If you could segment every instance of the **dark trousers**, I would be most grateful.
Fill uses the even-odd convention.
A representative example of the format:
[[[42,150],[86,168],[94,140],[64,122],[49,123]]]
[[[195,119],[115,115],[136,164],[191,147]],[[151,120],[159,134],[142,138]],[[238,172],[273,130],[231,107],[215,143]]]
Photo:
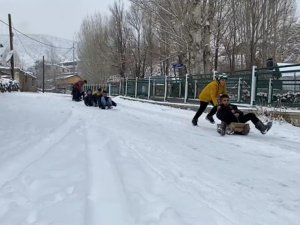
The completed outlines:
[[[93,95],[92,98],[94,105],[94,106],[98,106],[98,102],[100,101],[101,97],[102,96]]]
[[[200,106],[193,119],[194,120],[198,120],[199,116],[200,117],[207,107],[209,103],[209,102],[206,102],[200,101]],[[217,106],[213,106],[213,108],[211,110],[208,114],[208,116],[213,116],[217,111]],[[212,105],[213,105],[213,102],[210,102]]]
[[[94,105],[93,102],[93,96],[92,95],[88,95],[84,98],[84,102],[86,106],[93,106]]]
[[[220,109],[217,113],[217,118],[226,123],[226,124],[230,124],[232,122],[236,122],[245,123],[250,120],[251,120],[253,124],[256,124],[259,120],[254,113],[251,113],[243,114],[238,117],[237,117],[229,110],[224,110]]]
[[[83,95],[84,97],[84,92],[81,92],[75,88],[73,88],[72,93],[72,100],[77,101],[81,101],[82,97]]]

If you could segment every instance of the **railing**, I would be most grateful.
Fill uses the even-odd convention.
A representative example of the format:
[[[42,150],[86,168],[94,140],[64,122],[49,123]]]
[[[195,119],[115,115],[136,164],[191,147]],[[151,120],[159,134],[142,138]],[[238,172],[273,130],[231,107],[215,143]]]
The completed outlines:
[[[84,84],[84,89],[85,91],[89,89],[93,91],[92,92],[96,91],[98,88],[103,87],[99,84],[86,84],[85,86]]]
[[[232,102],[254,105],[272,105],[274,106],[279,104],[283,106],[294,107],[300,107],[300,65],[288,65],[290,66],[275,67],[271,69],[267,68],[262,68],[258,69],[254,66],[251,70],[237,71],[233,73],[226,73],[229,75],[227,83],[227,88]],[[170,77],[166,76],[160,77],[151,77],[140,79],[122,79],[118,82],[108,82],[108,86],[109,94],[115,96],[120,95],[138,98],[176,102],[195,102],[198,98],[200,91],[213,79],[214,75],[212,72],[211,74],[193,75],[188,75],[181,77]]]

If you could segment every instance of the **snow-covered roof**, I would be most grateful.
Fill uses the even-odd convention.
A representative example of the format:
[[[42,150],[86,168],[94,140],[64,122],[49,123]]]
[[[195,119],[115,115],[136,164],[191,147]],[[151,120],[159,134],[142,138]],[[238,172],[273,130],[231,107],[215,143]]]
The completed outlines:
[[[76,74],[72,74],[72,75],[61,76],[55,79],[58,79],[56,80],[61,79],[65,79],[76,76],[80,76]]]
[[[16,83],[20,83],[18,81],[7,78],[1,77],[0,80],[0,84],[5,85],[9,85],[10,83],[15,84]]]
[[[0,69],[10,69],[10,67],[4,66],[0,66]]]
[[[77,63],[78,62],[75,58],[74,62],[73,60],[66,60],[58,63],[60,64],[73,63]]]
[[[57,64],[45,63],[45,66],[52,66],[65,69],[69,69],[67,67]]]
[[[23,73],[25,76],[29,76],[36,79],[37,77],[31,72],[26,71],[18,67],[13,68],[16,70],[14,71],[19,71]],[[0,70],[4,70],[6,71],[11,69],[11,67],[4,66],[0,66]]]
[[[297,65],[290,63],[277,63],[277,66],[280,67],[279,69],[280,73],[281,71],[282,77],[293,76],[300,76],[300,65],[297,64]],[[291,72],[289,71],[294,71],[292,72]],[[284,66],[286,67],[281,67]],[[297,72],[293,72],[295,71]],[[294,65],[296,66],[293,66]]]
[[[29,76],[36,79],[38,77],[34,76],[35,75],[31,72],[30,72],[20,69],[20,71],[21,71],[26,75],[24,76]]]

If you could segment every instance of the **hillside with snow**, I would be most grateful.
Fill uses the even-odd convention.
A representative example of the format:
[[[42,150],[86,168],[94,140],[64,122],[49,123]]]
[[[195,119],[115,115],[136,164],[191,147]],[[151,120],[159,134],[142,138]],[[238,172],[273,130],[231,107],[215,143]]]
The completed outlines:
[[[19,33],[15,32],[14,39],[14,48],[19,59],[16,63],[18,67],[27,68],[33,66],[35,61],[42,60],[42,57],[45,56],[45,60],[48,61],[54,60],[59,62],[64,61],[69,61],[73,59],[73,51],[72,49],[73,45],[73,41],[66,39],[48,35],[29,34],[28,36],[34,39],[38,40],[39,42],[35,41]],[[0,48],[0,54],[1,56],[0,60],[3,64],[5,60],[7,53],[9,50],[9,35],[0,35],[1,44],[5,47]],[[51,46],[59,47],[57,48],[49,47]],[[39,43],[40,42],[44,43],[48,45],[46,45]]]
[[[7,225],[170,225],[300,225],[300,142],[299,129],[289,124],[276,122],[267,134],[263,135],[250,123],[251,129],[248,136],[230,135],[220,136],[216,131],[216,126],[205,120],[205,115],[199,118],[199,127],[192,126],[191,120],[195,112],[191,111],[131,101],[116,97],[117,107],[111,110],[102,110],[97,107],[87,107],[81,102],[73,102],[70,95],[44,93],[14,93],[0,93],[1,118],[0,135],[0,224]]]

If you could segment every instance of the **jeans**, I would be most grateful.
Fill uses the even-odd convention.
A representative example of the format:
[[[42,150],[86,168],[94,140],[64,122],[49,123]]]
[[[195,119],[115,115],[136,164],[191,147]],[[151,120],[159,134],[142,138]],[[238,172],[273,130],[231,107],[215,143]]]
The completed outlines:
[[[106,96],[102,96],[102,97],[98,99],[98,103],[99,107],[105,108],[106,107],[110,107],[108,108],[112,107],[112,102],[111,98]]]

